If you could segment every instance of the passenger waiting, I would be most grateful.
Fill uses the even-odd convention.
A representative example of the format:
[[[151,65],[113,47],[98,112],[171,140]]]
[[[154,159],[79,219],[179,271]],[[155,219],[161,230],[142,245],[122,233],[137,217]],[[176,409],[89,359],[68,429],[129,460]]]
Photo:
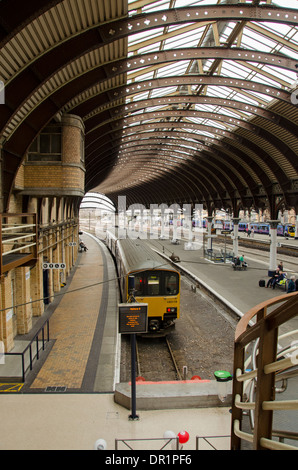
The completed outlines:
[[[242,267],[247,267],[247,264],[244,260],[244,255],[241,255],[239,259]]]
[[[233,264],[232,262],[233,267],[236,266],[240,266],[241,264],[239,256],[235,257],[234,256]]]
[[[266,288],[271,287],[274,289],[277,282],[278,282],[284,278],[284,274],[279,270],[281,269],[277,268],[273,276],[268,280]]]
[[[296,287],[295,276],[291,276],[291,277],[288,284],[287,293],[291,293],[296,291]]]

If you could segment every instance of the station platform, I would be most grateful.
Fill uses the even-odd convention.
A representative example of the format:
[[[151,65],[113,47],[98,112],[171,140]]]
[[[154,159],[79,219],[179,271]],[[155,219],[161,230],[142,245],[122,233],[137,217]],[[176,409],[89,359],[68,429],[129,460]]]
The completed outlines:
[[[269,252],[268,255],[268,261],[258,258],[258,254],[243,255],[249,269],[240,271],[232,268],[231,262],[214,262],[205,258],[202,247],[198,249],[185,249],[189,243],[186,238],[181,240],[179,244],[173,244],[170,239],[152,239],[148,240],[152,247],[159,253],[169,259],[172,255],[179,256],[179,261],[176,265],[192,277],[198,287],[205,288],[239,317],[243,316],[249,309],[262,302],[283,294],[285,291],[279,287],[275,289],[259,288],[259,280],[265,280],[266,285],[269,278],[268,274],[269,262]],[[287,272],[288,276],[293,275],[298,279],[298,258],[281,255],[276,260],[283,261],[284,269]],[[259,240],[264,241],[264,237],[255,237],[256,242]],[[239,246],[239,255],[244,254]],[[227,247],[227,251],[231,250],[231,247]],[[293,244],[293,239],[288,242]],[[291,260],[291,265],[287,262]]]
[[[164,445],[163,434],[170,430],[176,434],[185,429],[191,438],[184,446],[184,451],[196,449],[197,437],[217,436],[217,449],[229,449],[231,418],[229,403],[219,406],[212,404],[201,407],[193,406],[179,408],[173,401],[173,408],[168,406],[163,409],[143,409],[138,412],[139,419],[130,421],[128,408],[115,402],[115,391],[120,375],[120,339],[117,328],[118,315],[117,306],[119,301],[113,261],[103,243],[90,235],[84,234],[82,238],[88,247],[88,251],[81,253],[65,289],[48,308],[46,313],[50,318],[50,342],[31,372],[27,374],[25,383],[10,383],[8,373],[4,368],[8,365],[0,365],[0,377],[7,376],[0,384],[0,412],[2,425],[0,429],[0,450],[92,450],[96,439],[105,439],[108,450],[115,450],[115,439],[134,440],[128,444],[134,449],[159,449]],[[255,260],[250,260],[251,269],[241,272],[234,272],[230,266],[216,266],[203,259],[198,252],[183,250],[183,244],[172,247],[171,242],[154,240],[152,246],[164,253],[176,252],[181,259],[180,264],[195,277],[215,291],[240,314],[264,300],[281,294],[282,292],[258,287],[258,280],[266,277],[267,267]],[[202,438],[200,448],[211,448]],[[127,445],[121,441],[119,449],[128,450]],[[18,373],[11,369],[12,378]],[[167,385],[163,384],[164,394]],[[39,319],[34,328],[39,326]]]

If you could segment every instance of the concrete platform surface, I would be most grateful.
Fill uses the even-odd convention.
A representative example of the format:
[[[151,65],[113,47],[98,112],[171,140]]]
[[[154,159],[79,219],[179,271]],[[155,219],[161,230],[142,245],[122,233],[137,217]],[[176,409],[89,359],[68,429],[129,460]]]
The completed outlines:
[[[190,435],[189,441],[183,446],[185,451],[195,450],[196,444],[196,436],[221,436],[230,434],[231,415],[228,408],[211,408],[197,409],[140,411],[138,421],[129,421],[129,411],[114,402],[113,394],[32,394],[13,395],[0,396],[0,412],[1,416],[0,439],[0,450],[92,450],[97,439],[104,439],[107,444],[107,450],[115,450],[115,439],[136,439],[136,442],[128,442],[133,449],[152,450],[160,449],[165,443],[162,438],[166,431],[170,430],[177,434],[185,429]],[[225,438],[220,441],[221,448],[229,449],[229,439]],[[124,450],[129,450],[125,444],[121,442],[118,448]],[[146,440],[160,438],[160,441]]]

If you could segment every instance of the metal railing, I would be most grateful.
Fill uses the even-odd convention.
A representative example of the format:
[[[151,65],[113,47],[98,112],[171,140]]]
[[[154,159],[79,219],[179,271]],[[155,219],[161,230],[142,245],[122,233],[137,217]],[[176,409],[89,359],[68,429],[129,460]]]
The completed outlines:
[[[291,330],[291,321],[298,313],[298,293],[280,296],[272,300],[264,302],[250,310],[239,322],[236,330],[235,339],[233,386],[233,397],[231,443],[231,449],[241,449],[241,441],[248,441],[254,449],[298,450],[296,446],[284,443],[284,439],[297,440],[297,433],[285,430],[279,431],[273,429],[273,415],[274,411],[298,410],[298,399],[290,400],[276,400],[276,395],[285,391],[286,387],[283,382],[298,377],[298,342],[293,340],[298,335],[298,330]],[[251,432],[242,429],[243,417],[249,415]],[[280,331],[287,322],[288,331],[282,335]],[[255,317],[256,322],[253,326],[249,326]],[[282,387],[276,387],[281,380]],[[292,338],[292,343],[287,343]],[[278,306],[273,311],[272,308]]]
[[[20,266],[25,263],[37,258],[37,242],[38,238],[37,225],[37,215],[33,213],[7,214],[5,213],[0,216],[0,275],[14,267]]]
[[[154,444],[157,444],[158,448],[156,450],[180,450],[179,443],[179,437],[174,437],[172,438],[158,438],[136,439],[115,439],[115,450],[138,450],[143,449],[153,450]],[[122,443],[122,448],[121,446]],[[141,449],[140,447],[141,444]]]
[[[220,450],[219,447],[223,447],[220,445],[218,441],[220,440],[225,442],[225,446],[224,444],[225,449],[221,449],[223,450],[227,450],[230,443],[230,435],[216,435],[212,436],[196,436],[196,450],[206,450],[210,449],[215,450]],[[203,442],[202,441],[207,444],[207,449],[200,447],[200,442]],[[210,441],[214,441],[213,443]]]
[[[49,320],[47,320],[40,328],[26,347],[22,352],[9,352],[4,354],[4,359],[7,357],[20,357],[21,361],[21,377],[22,382],[25,382],[26,374],[28,369],[33,370],[33,365],[34,359],[39,360],[40,354],[40,350],[45,350],[46,343],[50,341]],[[25,356],[28,352],[29,356],[29,365],[27,368],[26,365]],[[32,350],[35,344],[35,352]]]
[[[206,258],[211,261],[215,262],[224,262],[224,256],[221,251],[217,250],[210,249],[206,249],[204,253],[205,257]]]

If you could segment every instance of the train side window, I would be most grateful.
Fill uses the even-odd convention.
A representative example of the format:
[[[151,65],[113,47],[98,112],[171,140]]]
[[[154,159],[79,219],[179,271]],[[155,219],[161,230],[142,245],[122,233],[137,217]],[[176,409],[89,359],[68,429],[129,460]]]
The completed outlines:
[[[175,273],[170,273],[170,272],[165,274],[165,290],[166,295],[177,295],[179,291],[179,276]]]

